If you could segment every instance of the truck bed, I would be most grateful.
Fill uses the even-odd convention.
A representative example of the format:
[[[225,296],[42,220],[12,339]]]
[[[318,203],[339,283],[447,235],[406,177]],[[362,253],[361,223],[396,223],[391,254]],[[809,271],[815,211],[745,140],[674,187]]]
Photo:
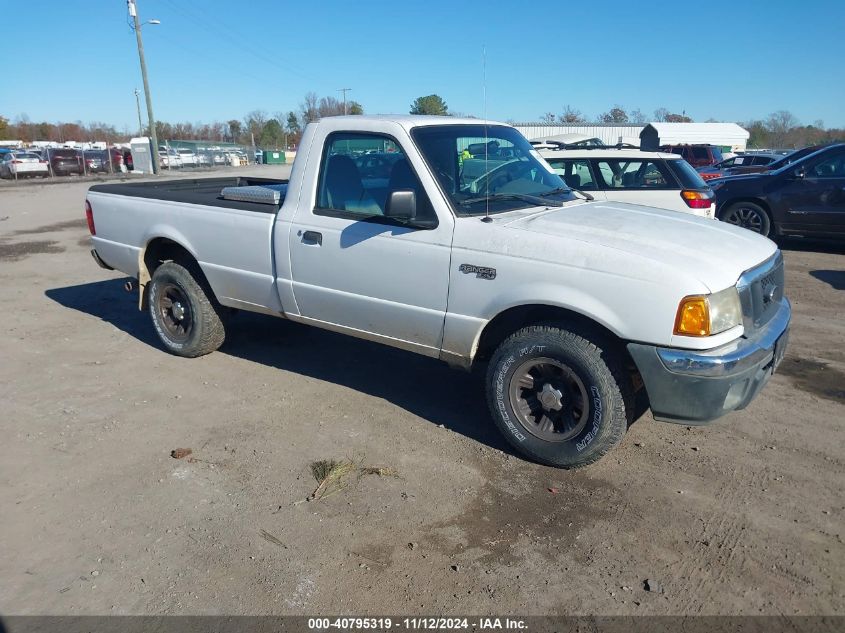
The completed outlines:
[[[187,179],[114,184],[103,184],[91,186],[90,191],[94,192],[193,204],[275,214],[284,200],[285,187],[289,181],[283,180],[253,177],[234,176],[230,177]],[[228,187],[245,187],[248,186],[262,186],[280,190],[282,194],[279,204],[270,204],[224,199],[221,194],[222,189]]]

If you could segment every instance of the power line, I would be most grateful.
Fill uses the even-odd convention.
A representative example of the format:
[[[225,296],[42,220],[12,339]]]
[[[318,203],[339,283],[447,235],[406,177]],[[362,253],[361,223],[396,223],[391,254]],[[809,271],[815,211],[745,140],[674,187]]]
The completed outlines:
[[[177,12],[200,28],[218,37],[221,35],[229,40],[234,36],[239,38],[238,45],[245,51],[249,53],[256,58],[274,66],[284,71],[295,75],[303,79],[311,80],[311,78],[290,67],[280,63],[274,59],[255,49],[249,43],[249,38],[245,35],[229,27],[221,26],[203,16],[194,13],[174,3],[173,0],[166,0],[167,3]]]

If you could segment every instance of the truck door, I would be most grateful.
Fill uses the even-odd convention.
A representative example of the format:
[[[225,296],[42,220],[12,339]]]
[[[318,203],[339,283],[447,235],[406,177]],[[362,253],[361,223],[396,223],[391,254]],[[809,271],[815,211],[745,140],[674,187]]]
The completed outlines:
[[[447,304],[453,219],[451,214],[441,213],[439,218],[409,158],[394,138],[383,134],[335,132],[326,137],[319,163],[316,192],[304,192],[290,229],[289,242],[293,294],[301,317],[338,329],[434,356],[439,353]],[[410,189],[416,193],[417,218],[407,223],[384,215],[390,192]],[[311,156],[305,178],[315,176]]]

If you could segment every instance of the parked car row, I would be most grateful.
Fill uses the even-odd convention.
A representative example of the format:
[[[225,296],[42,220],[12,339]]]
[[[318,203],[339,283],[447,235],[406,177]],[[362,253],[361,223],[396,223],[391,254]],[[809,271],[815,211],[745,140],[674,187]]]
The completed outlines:
[[[234,166],[246,166],[250,164],[250,159],[245,151],[238,149],[213,149],[196,151],[188,148],[159,145],[159,161],[162,169],[171,169],[187,167]]]
[[[42,176],[62,176],[99,174],[134,171],[134,163],[130,149],[113,146],[106,149],[80,149],[68,147],[48,148],[0,148],[0,178],[8,178]],[[165,144],[158,147],[159,163],[162,169],[192,168],[220,166],[248,166],[253,160],[243,148],[215,147],[196,149]],[[262,162],[263,152],[256,149],[255,162]]]
[[[824,146],[811,146],[790,152],[785,155],[781,152],[746,152],[720,162],[711,166],[699,168],[699,172],[705,180],[729,176],[776,170],[818,150]]]
[[[108,150],[81,150],[73,148],[36,148],[3,152],[0,156],[0,177],[7,178],[41,176],[65,176],[75,174],[81,175],[124,171],[124,167],[130,170],[132,164],[130,151],[111,146]]]

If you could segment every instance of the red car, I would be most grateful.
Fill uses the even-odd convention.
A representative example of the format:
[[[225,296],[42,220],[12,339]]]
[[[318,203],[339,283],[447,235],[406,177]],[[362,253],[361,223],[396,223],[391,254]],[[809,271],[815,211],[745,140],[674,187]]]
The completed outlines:
[[[704,144],[697,144],[691,145],[687,144],[685,145],[664,145],[660,147],[660,151],[680,155],[691,165],[696,168],[712,165],[721,162],[724,158],[720,148],[716,146]]]

